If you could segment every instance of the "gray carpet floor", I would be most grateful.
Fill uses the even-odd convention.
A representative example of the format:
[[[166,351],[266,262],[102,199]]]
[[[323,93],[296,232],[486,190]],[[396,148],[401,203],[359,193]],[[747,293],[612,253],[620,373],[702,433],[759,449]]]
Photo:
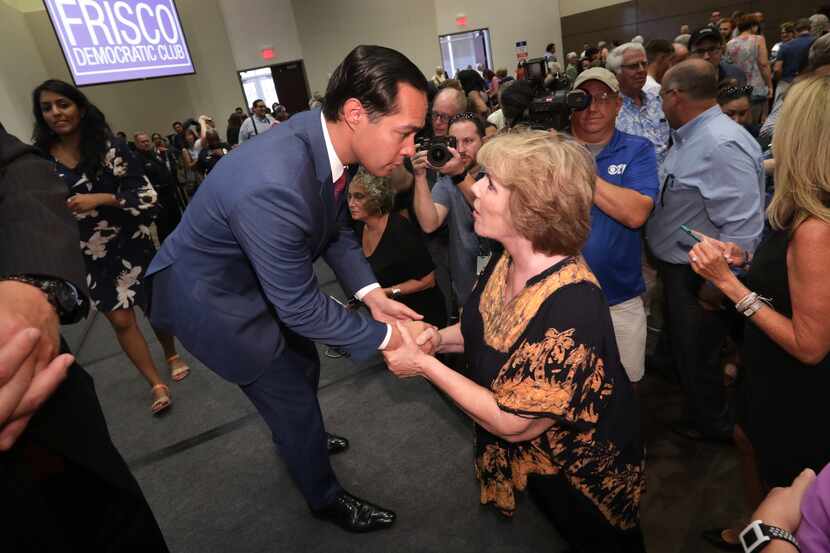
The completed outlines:
[[[118,345],[106,319],[99,315],[62,330],[80,361],[93,376],[113,439],[142,487],[173,553],[346,552],[557,552],[567,550],[561,539],[527,498],[521,497],[516,515],[511,521],[478,504],[478,486],[473,473],[472,425],[423,379],[398,380],[387,371],[380,358],[361,364],[321,354],[322,368],[319,396],[328,430],[350,438],[351,449],[331,460],[345,489],[396,511],[399,517],[393,529],[365,535],[349,535],[336,527],[313,519],[276,453],[268,429],[242,392],[182,351],[193,371],[183,382],[170,384],[174,406],[160,418],[149,415],[150,390]],[[732,522],[742,511],[740,476],[735,448],[686,441],[668,432],[665,424],[681,412],[680,391],[656,375],[647,375],[641,388],[643,423],[648,449],[648,490],[642,505],[643,528],[650,553],[694,553],[714,551],[698,537],[702,530]],[[316,267],[325,292],[342,298],[342,293],[325,264]],[[138,318],[160,368],[164,366],[162,351],[143,316]]]

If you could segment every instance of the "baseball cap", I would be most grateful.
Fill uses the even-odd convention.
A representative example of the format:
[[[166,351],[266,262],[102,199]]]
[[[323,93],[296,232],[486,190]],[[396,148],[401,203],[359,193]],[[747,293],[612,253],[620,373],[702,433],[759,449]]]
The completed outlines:
[[[718,29],[709,26],[705,26],[693,32],[690,37],[688,46],[689,50],[692,50],[696,44],[705,39],[712,39],[719,43],[722,43],[722,38]]]
[[[599,67],[594,67],[586,70],[579,74],[574,83],[573,88],[577,88],[587,81],[596,80],[601,82],[606,85],[615,93],[619,93],[620,90],[619,83],[615,75],[607,69]]]

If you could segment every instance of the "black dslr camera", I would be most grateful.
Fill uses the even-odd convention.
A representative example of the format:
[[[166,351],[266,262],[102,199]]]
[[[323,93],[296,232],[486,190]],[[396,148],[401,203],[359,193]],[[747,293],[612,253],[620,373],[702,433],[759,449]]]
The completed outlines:
[[[571,84],[568,78],[562,75],[547,73],[547,61],[543,58],[528,60],[526,67],[526,79],[533,85],[534,97],[528,108],[527,114],[528,122],[532,128],[549,129],[560,131],[567,129],[570,121],[570,116],[573,111],[580,111],[587,108],[591,100],[590,96],[582,90],[569,90]]]
[[[416,151],[427,150],[427,160],[431,166],[437,168],[443,166],[452,158],[452,154],[448,148],[457,148],[457,139],[453,136],[437,136],[430,138],[425,138],[418,142]]]

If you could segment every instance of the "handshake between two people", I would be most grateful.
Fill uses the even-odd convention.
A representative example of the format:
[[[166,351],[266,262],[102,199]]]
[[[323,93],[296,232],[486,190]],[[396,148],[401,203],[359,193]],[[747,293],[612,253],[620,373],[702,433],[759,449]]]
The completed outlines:
[[[423,321],[423,317],[405,305],[386,296],[382,289],[378,288],[370,292],[363,298],[363,302],[367,307],[375,320],[391,324],[392,330],[392,335],[383,352],[384,357],[389,367],[397,376],[404,378],[418,375],[416,360],[420,360],[422,356],[433,356],[441,345],[441,336],[437,328]]]

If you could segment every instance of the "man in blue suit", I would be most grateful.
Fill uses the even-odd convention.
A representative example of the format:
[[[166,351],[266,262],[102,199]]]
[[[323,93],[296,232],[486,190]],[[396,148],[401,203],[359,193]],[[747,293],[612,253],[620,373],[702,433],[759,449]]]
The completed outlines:
[[[336,523],[348,530],[363,532],[390,526],[396,514],[349,494],[338,483],[329,462],[330,449],[347,447],[344,439],[326,435],[317,398],[319,366],[314,340],[338,347],[357,359],[367,359],[379,350],[398,348],[401,335],[389,321],[420,319],[420,315],[384,296],[351,229],[347,225],[345,165],[360,163],[374,175],[387,175],[414,151],[414,134],[425,122],[427,81],[414,64],[399,52],[378,46],[358,46],[340,63],[328,85],[323,109],[298,114],[272,131],[252,139],[221,160],[200,187],[175,232],[169,236],[150,266],[153,293],[150,314],[154,326],[174,333],[199,360],[226,379],[239,385],[263,416],[290,473],[316,516]],[[321,255],[333,269],[344,289],[365,303],[375,320],[348,311],[320,290],[312,264]],[[420,333],[424,324],[413,320],[409,332]]]

